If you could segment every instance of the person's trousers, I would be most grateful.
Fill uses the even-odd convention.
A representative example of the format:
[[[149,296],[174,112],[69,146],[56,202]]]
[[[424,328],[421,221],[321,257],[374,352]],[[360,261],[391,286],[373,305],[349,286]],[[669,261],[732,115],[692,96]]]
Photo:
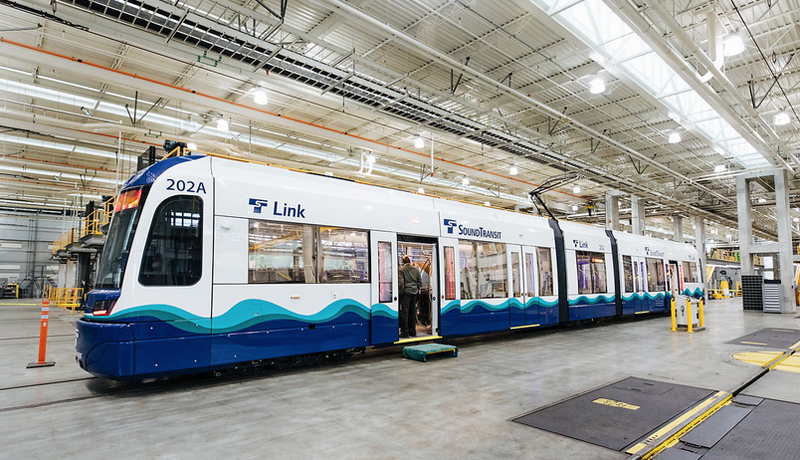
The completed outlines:
[[[416,308],[416,303],[417,295],[405,294],[401,294],[401,302],[399,315],[400,323],[400,335],[416,336],[416,323],[417,319]]]

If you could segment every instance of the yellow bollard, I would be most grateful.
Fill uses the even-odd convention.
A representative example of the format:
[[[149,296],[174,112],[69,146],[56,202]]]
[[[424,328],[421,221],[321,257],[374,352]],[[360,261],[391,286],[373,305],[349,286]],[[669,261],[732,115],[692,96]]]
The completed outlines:
[[[693,321],[691,309],[691,298],[687,298],[686,302],[687,308],[686,314],[687,318],[687,332],[691,333],[695,332],[693,330]]]
[[[698,305],[699,311],[699,326],[700,328],[704,328],[704,305],[702,297],[701,299],[700,297]]]
[[[677,331],[676,314],[676,302],[674,296],[671,300],[671,331]]]

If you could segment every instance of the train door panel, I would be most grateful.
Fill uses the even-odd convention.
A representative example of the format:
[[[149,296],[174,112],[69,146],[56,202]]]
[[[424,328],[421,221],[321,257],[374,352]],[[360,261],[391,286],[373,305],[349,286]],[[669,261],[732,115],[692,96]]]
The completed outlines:
[[[525,308],[524,275],[525,269],[523,261],[522,247],[514,245],[508,245],[510,280],[509,307],[509,317],[510,327],[515,327],[525,325]]]
[[[647,291],[648,293],[646,266],[645,261],[643,257],[632,257],[632,262],[634,273],[634,283],[635,295],[633,296],[634,304],[634,313],[648,312],[647,303]]]
[[[667,267],[667,287],[668,295],[667,302],[669,305],[669,298],[677,298],[677,295],[682,292],[682,279],[680,266],[677,261],[669,261]]]
[[[556,274],[568,269],[559,265],[554,248],[544,247],[536,247],[536,302],[538,306],[538,324],[543,325],[550,325],[559,323],[559,305],[560,287]],[[563,288],[566,290],[566,284]]]
[[[453,334],[460,330],[461,318],[460,308],[461,304],[462,283],[460,277],[457,239],[441,238],[439,242],[439,258],[442,262],[439,272],[441,282],[436,304],[438,311],[436,328],[434,330],[440,335]]]
[[[141,311],[154,312],[148,317],[143,314],[143,321],[132,323],[131,330],[137,340],[136,345],[135,374],[139,376],[208,366],[211,346],[209,331],[212,293],[213,203],[198,196],[186,195],[170,196],[159,202],[154,199],[157,195],[153,193],[150,198],[158,205],[153,213],[151,222],[140,222],[141,227],[148,228],[145,245],[141,249],[141,258],[128,266],[137,271],[127,275],[128,281],[136,284],[136,302],[150,308]],[[163,349],[169,349],[170,353],[164,354]]]
[[[372,283],[371,334],[373,344],[388,343],[397,341],[399,336],[399,302],[398,281],[398,268],[396,264],[397,244],[397,236],[393,233],[372,231],[370,240],[371,268]]]
[[[540,325],[539,310],[539,303],[537,297],[539,283],[538,278],[537,248],[531,247],[524,247],[522,256],[524,269],[523,297],[524,313],[524,325]]]
[[[432,336],[436,335],[439,328],[439,306],[437,301],[439,297],[439,285],[437,278],[439,271],[437,267],[438,263],[437,241],[435,239],[403,235],[399,235],[397,245],[398,265],[402,264],[402,258],[408,256],[412,265],[419,271],[422,284],[418,294],[412,302],[416,323],[411,334],[417,337]]]
[[[632,256],[621,255],[619,263],[620,267],[619,271],[622,277],[620,285],[623,310],[623,315],[631,315],[635,313],[635,308],[637,293],[637,289],[636,284],[638,281],[634,271],[634,265],[635,263]]]

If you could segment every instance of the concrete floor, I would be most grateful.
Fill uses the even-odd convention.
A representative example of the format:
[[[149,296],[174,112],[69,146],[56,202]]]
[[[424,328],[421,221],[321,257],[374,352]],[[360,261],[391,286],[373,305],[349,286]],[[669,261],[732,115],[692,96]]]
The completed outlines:
[[[0,458],[5,459],[265,459],[624,459],[626,454],[510,422],[510,418],[628,376],[646,378],[730,392],[758,372],[758,367],[731,358],[733,353],[755,350],[725,342],[765,327],[799,328],[795,314],[773,315],[742,311],[740,299],[711,301],[706,308],[706,330],[695,334],[671,332],[669,316],[610,323],[589,327],[520,332],[476,339],[439,340],[459,345],[459,358],[437,358],[425,363],[402,359],[399,348],[370,351],[345,363],[333,363],[280,371],[267,371],[252,377],[211,378],[200,376],[135,384],[111,382],[93,378],[78,367],[73,358],[75,316],[54,307],[51,314],[48,359],[58,363],[51,368],[25,369],[37,356],[39,309],[37,305],[0,305]],[[800,403],[800,374],[773,370],[746,393]]]

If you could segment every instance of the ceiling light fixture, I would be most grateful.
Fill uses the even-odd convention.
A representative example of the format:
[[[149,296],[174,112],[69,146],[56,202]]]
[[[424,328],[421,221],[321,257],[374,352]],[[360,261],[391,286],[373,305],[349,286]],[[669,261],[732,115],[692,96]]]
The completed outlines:
[[[765,198],[761,197],[756,201],[760,204],[764,204],[768,202],[767,201]]]
[[[513,176],[519,174],[518,168],[514,166],[512,166],[509,170],[509,174]]]
[[[215,122],[216,128],[221,131],[229,131],[229,125],[227,121],[224,118],[220,117]]]
[[[573,189],[573,193],[577,194],[581,193],[582,189],[579,186],[575,186]]]
[[[368,155],[366,159],[368,164],[374,165],[376,162],[376,158],[374,155],[370,154],[371,155]]]
[[[773,120],[774,125],[778,126],[785,125],[790,123],[790,119],[789,114],[784,111],[776,113]]]
[[[419,149],[424,148],[425,144],[423,138],[420,136],[416,138],[414,142],[414,147]]]
[[[793,220],[793,222],[800,222],[800,217],[795,217],[791,220]]]
[[[745,48],[744,44],[740,36],[736,33],[732,33],[726,37],[723,41],[723,56],[729,57],[737,55],[744,52]]]
[[[463,178],[461,182],[462,184],[462,185],[466,186],[470,184],[470,180],[467,178]]]
[[[681,137],[680,133],[676,132],[672,132],[669,136],[668,141],[670,144],[675,144],[681,142]]]
[[[724,172],[727,170],[727,166],[723,164],[719,164],[714,167],[714,172],[717,173]]]
[[[268,104],[269,100],[267,91],[262,88],[258,88],[253,94],[253,100],[255,104],[260,105],[264,105]]]
[[[491,203],[489,201],[485,201],[484,204],[486,206],[491,206]]]
[[[425,194],[425,192],[424,188],[420,187],[419,189],[418,187],[417,193],[420,194]]]
[[[590,93],[594,94],[598,94],[603,93],[606,89],[604,81],[599,77],[595,77],[590,83]]]
[[[577,205],[572,205],[571,208],[573,212],[577,212],[579,208]]]
[[[192,142],[188,142],[186,147],[188,150],[193,151],[197,150],[197,148],[198,148],[196,144]]]

